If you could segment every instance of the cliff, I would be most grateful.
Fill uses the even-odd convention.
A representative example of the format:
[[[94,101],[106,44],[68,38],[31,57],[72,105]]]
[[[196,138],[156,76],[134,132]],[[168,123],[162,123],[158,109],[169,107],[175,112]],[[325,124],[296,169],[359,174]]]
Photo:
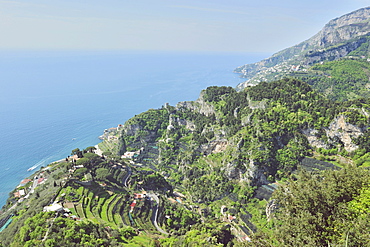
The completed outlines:
[[[279,79],[287,75],[292,72],[301,71],[305,71],[314,64],[322,62],[336,60],[347,56],[352,52],[364,47],[364,44],[368,44],[369,40],[368,38],[370,30],[370,7],[355,11],[332,20],[318,33],[309,39],[298,44],[292,47],[288,48],[276,53],[270,57],[256,63],[243,65],[235,69],[235,73],[241,73],[241,77],[248,79],[236,87],[240,90],[250,85],[254,85],[262,81],[269,81]],[[369,55],[367,48],[361,55]]]

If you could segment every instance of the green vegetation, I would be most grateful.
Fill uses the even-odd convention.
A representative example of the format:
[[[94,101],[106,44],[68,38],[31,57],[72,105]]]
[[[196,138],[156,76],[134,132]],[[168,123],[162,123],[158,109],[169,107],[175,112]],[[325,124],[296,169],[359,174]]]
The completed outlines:
[[[77,223],[73,219],[58,217],[54,217],[54,213],[40,213],[28,219],[15,237],[11,246],[93,246],[119,246],[125,243],[129,243],[132,238],[136,235],[135,230],[129,227],[120,229],[119,230],[105,227],[104,225],[94,223],[90,221],[81,221]]]
[[[318,174],[311,174],[303,171],[298,175],[296,179],[290,181],[280,188],[274,196],[278,201],[279,208],[275,214],[273,231],[265,232],[260,231],[255,237],[255,241],[250,245],[257,246],[359,246],[368,246],[369,232],[366,230],[370,228],[369,219],[369,201],[368,192],[370,175],[368,171],[361,168],[347,167],[341,170],[333,171],[329,170]]]
[[[368,228],[370,175],[366,167],[370,166],[370,144],[369,118],[370,100],[366,98],[344,101],[333,101],[316,92],[308,83],[290,78],[257,85],[239,92],[230,87],[210,87],[202,91],[200,99],[195,102],[188,102],[174,107],[167,105],[158,110],[153,109],[133,117],[118,132],[115,128],[100,146],[108,147],[102,156],[93,153],[94,147],[72,150],[73,156],[63,162],[51,165],[36,175],[46,179],[46,183],[37,186],[34,193],[20,202],[12,195],[3,211],[15,205],[7,214],[14,214],[11,224],[0,235],[2,246],[85,246],[265,246],[296,246],[302,243],[306,246],[348,245],[353,246],[364,245],[368,235],[364,229]],[[44,207],[52,204],[62,206],[65,211],[59,214],[42,212]],[[128,151],[134,151],[133,157],[123,159],[119,156]],[[32,181],[18,189],[31,191]]]
[[[370,62],[364,59],[341,59],[341,60],[326,62],[322,64],[317,64],[311,67],[309,71],[305,73],[294,73],[290,75],[296,77],[309,83],[315,89],[322,93],[330,99],[343,101],[356,99],[370,96],[370,86],[369,82],[370,70]]]

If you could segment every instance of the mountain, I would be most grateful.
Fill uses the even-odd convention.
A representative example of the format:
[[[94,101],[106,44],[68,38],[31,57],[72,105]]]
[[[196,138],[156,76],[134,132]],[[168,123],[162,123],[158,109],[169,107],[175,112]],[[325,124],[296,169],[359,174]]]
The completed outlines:
[[[257,63],[244,65],[235,69],[235,71],[248,80],[236,86],[240,90],[248,86],[254,85],[262,81],[270,81],[282,78],[286,76],[292,76],[306,74],[312,77],[312,65],[324,63],[328,61],[334,61],[345,58],[354,59],[367,59],[370,55],[369,45],[370,33],[370,7],[360,9],[332,20],[318,33],[309,39],[289,48],[283,50]],[[336,84],[334,82],[326,86],[326,89]],[[360,84],[364,87],[364,82]],[[315,84],[311,84],[316,89]],[[336,95],[332,96],[335,100]]]
[[[335,102],[314,91],[306,82],[291,78],[268,83],[264,82],[239,92],[230,87],[210,87],[202,91],[197,101],[180,102],[175,106],[165,105],[159,109],[151,109],[132,118],[119,130],[107,137],[100,147],[106,151],[126,156],[133,155],[140,168],[155,172],[159,183],[149,182],[141,177],[130,183],[141,183],[143,190],[155,190],[169,199],[174,191],[183,195],[182,204],[192,212],[200,212],[200,216],[205,219],[218,218],[220,224],[232,223],[234,227],[228,234],[247,237],[255,234],[257,239],[262,238],[274,242],[278,236],[268,234],[269,217],[276,209],[276,202],[269,199],[276,186],[284,188],[294,181],[308,175],[298,171],[303,170],[317,175],[305,178],[312,183],[318,184],[324,174],[331,182],[323,186],[319,194],[327,199],[317,198],[317,205],[326,205],[332,207],[338,220],[335,224],[331,222],[331,212],[311,206],[313,215],[318,210],[324,214],[322,221],[314,223],[316,228],[328,224],[332,227],[338,227],[345,213],[337,204],[329,203],[325,200],[341,201],[340,207],[351,211],[350,204],[369,181],[370,174],[365,168],[369,166],[369,125],[370,98],[343,102]],[[347,231],[345,227],[336,233],[329,233],[327,228],[321,230],[329,235],[312,236],[308,233],[302,233],[305,240],[294,238],[295,232],[278,228],[279,234],[288,234],[284,238],[308,244],[304,246],[321,246],[328,241],[332,244],[343,242],[343,232]],[[164,228],[176,235],[182,231],[181,223],[170,220],[161,223]],[[368,225],[364,222],[354,228],[353,234],[358,238],[357,243],[364,243],[368,240],[360,234],[362,228]],[[179,245],[188,243],[190,230],[184,234],[170,239]],[[344,199],[333,191],[346,190],[348,179],[354,182]],[[288,222],[276,213],[275,223],[293,224],[294,218]],[[353,214],[353,222],[347,221],[349,225],[363,219],[362,214]],[[315,187],[303,187],[297,193],[307,193],[315,191]],[[313,198],[301,198],[295,206],[299,207]],[[310,218],[298,215],[304,226]],[[349,178],[347,169],[354,173]],[[200,244],[199,240],[193,239],[195,245]],[[339,179],[334,187],[333,182],[335,178]],[[257,208],[267,213],[259,214]],[[302,192],[305,188],[310,192]]]
[[[331,21],[320,33],[310,40],[275,55],[276,61],[269,69],[294,62],[308,67],[310,71],[270,82],[260,82],[256,85],[237,90],[231,87],[213,86],[203,90],[197,100],[180,102],[174,106],[167,104],[158,109],[150,109],[131,118],[122,125],[106,130],[98,147],[89,147],[84,150],[75,149],[65,160],[51,164],[32,175],[11,193],[0,217],[0,246],[213,246],[368,246],[370,205],[370,97],[357,97],[364,92],[352,90],[366,79],[368,62],[362,58],[325,60],[328,54],[337,54],[337,46],[346,51],[364,37],[367,25],[358,24],[366,22],[370,10],[366,8]],[[333,82],[325,79],[334,79],[352,86],[332,88],[331,95],[326,87]],[[367,51],[363,41],[361,49],[352,49],[350,53]],[[345,95],[349,91],[358,93],[352,100]],[[323,87],[327,94],[318,92],[312,85]],[[311,50],[321,43],[323,50]],[[343,95],[342,101],[331,99]],[[350,76],[359,84],[351,84]],[[334,31],[343,28],[342,34]],[[322,62],[311,65],[313,60]],[[285,63],[276,62],[285,59]],[[263,61],[254,65],[260,66]]]

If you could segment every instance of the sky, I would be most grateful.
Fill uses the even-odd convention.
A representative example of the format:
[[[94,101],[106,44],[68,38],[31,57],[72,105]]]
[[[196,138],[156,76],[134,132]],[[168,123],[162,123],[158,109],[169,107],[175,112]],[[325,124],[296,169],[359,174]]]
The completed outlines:
[[[319,31],[326,23],[332,19],[361,8],[370,6],[370,0],[231,0],[103,0],[0,0],[0,50],[132,50],[236,52],[276,52],[296,44],[309,38]]]

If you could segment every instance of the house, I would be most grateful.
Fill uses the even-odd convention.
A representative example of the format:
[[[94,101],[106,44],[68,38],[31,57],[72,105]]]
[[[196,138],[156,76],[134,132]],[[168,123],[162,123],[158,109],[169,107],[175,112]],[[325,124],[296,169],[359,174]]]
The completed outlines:
[[[45,178],[41,177],[43,178],[39,178],[37,182],[39,184],[41,184],[45,182]]]
[[[125,152],[122,156],[122,158],[127,158],[132,159],[134,157],[135,153],[136,152]]]
[[[108,141],[114,140],[118,140],[118,137],[116,136],[108,136]]]
[[[172,198],[168,198],[168,200],[172,203],[176,203],[176,200]]]
[[[138,157],[138,154],[139,156],[142,150],[141,148],[140,150],[133,152],[126,152],[120,157],[123,158],[128,158],[130,159]]]
[[[133,212],[134,208],[136,204],[136,200],[135,200],[130,204],[131,210],[130,208],[130,212]]]
[[[64,209],[62,205],[56,203],[54,204],[53,204],[49,206],[45,206],[43,210],[45,212],[59,212],[64,211]]]
[[[185,195],[182,194],[178,192],[174,191],[173,194],[178,197],[182,197],[185,198]]]
[[[131,208],[135,207],[136,203],[136,200],[134,200],[130,205]]]
[[[144,194],[134,193],[134,198],[137,199],[142,199],[146,197],[146,194]]]
[[[22,186],[26,184],[28,184],[26,183],[33,181],[30,179],[25,179],[21,181],[20,184]]]
[[[20,190],[14,193],[14,197],[20,198],[20,197],[25,195],[25,190],[23,189],[21,190]]]
[[[234,216],[228,215],[228,220],[231,222],[237,218]]]

